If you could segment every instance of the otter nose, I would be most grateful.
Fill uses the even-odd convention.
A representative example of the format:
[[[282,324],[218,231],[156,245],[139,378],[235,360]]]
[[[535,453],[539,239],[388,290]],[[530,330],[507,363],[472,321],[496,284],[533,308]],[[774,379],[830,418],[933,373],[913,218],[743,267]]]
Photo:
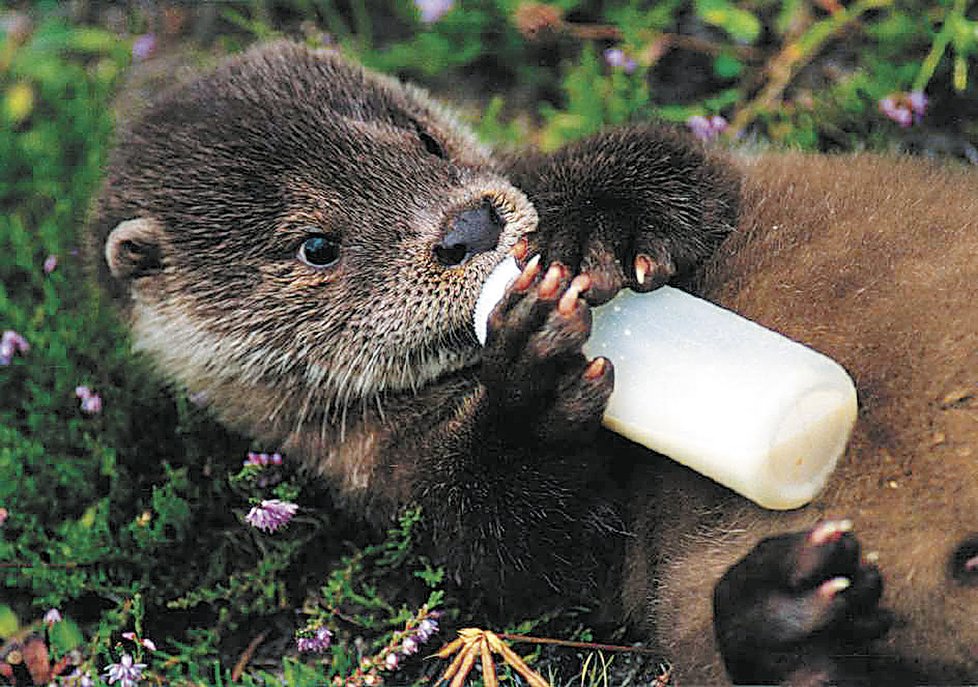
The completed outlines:
[[[952,577],[960,583],[970,586],[978,586],[978,533],[967,538],[964,542],[960,544],[951,556],[950,569]]]
[[[459,265],[478,254],[494,249],[498,242],[501,231],[505,223],[489,200],[485,200],[481,205],[473,209],[462,211],[451,220],[448,229],[434,249],[434,253],[439,263],[447,267]]]

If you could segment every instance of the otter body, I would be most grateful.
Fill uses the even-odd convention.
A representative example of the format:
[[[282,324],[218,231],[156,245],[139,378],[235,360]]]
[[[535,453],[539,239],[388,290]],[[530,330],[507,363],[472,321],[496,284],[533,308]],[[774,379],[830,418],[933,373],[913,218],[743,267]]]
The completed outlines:
[[[495,157],[422,92],[353,66],[335,55],[278,43],[249,53],[165,95],[120,136],[91,225],[91,247],[102,283],[119,299],[136,343],[178,384],[205,395],[223,421],[293,453],[329,480],[345,507],[383,524],[408,502],[422,504],[432,555],[476,588],[499,589],[511,605],[607,595],[610,607],[648,629],[689,680],[720,679],[720,651],[733,678],[753,681],[823,679],[866,674],[841,654],[879,659],[879,670],[902,672],[905,661],[934,679],[978,678],[978,468],[974,467],[975,311],[978,192],[975,175],[885,158],[778,156],[727,160],[662,127],[635,127],[601,134],[552,153]],[[624,288],[650,290],[670,279],[827,353],[849,368],[861,392],[862,414],[852,446],[827,491],[812,506],[790,513],[763,512],[707,480],[601,430],[601,413],[613,386],[612,365],[580,354],[589,331],[589,308]],[[528,266],[490,318],[487,347],[480,350],[469,325],[471,312],[486,274],[509,251]],[[860,560],[852,533],[817,520],[848,516],[883,568],[894,621],[879,607],[879,572]],[[742,642],[747,617],[774,629],[769,637]],[[762,537],[796,529],[810,533],[783,536],[753,549]]]

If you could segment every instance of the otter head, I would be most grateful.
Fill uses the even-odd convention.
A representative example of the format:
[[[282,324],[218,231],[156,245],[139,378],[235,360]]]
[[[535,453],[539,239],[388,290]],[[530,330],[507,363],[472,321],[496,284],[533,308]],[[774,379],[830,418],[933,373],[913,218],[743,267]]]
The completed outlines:
[[[310,412],[339,412],[389,393],[410,392],[472,364],[479,357],[470,318],[482,281],[520,236],[536,228],[536,212],[525,196],[496,172],[490,154],[454,119],[419,90],[354,66],[336,55],[281,42],[258,49],[164,95],[119,136],[92,225],[92,252],[100,257],[100,279],[120,301],[129,318],[136,348],[149,353],[165,373],[192,391],[208,394],[225,420],[259,435],[281,436]]]

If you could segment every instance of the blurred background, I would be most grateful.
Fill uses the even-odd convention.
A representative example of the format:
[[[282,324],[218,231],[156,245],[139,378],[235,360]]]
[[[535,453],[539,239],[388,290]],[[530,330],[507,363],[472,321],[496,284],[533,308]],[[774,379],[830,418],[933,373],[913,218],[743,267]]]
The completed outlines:
[[[421,514],[410,510],[387,532],[367,532],[334,512],[328,494],[271,447],[257,446],[216,426],[202,401],[163,387],[144,361],[130,353],[126,333],[88,283],[79,253],[80,234],[117,121],[133,115],[157,91],[255,42],[283,37],[342,52],[376,69],[420,83],[454,107],[485,140],[496,145],[551,148],[609,125],[655,118],[673,122],[714,145],[793,147],[819,151],[884,150],[940,157],[956,164],[978,164],[978,8],[965,0],[588,0],[308,0],[232,2],[77,2],[7,2],[0,10],[0,584],[0,684],[135,684],[216,685],[429,684],[444,665],[425,657],[477,616],[480,603],[412,547],[412,527]],[[663,668],[654,657],[519,644],[519,652],[556,685],[660,685]],[[590,628],[586,609],[571,607],[500,630],[579,640],[632,641],[625,628]],[[269,533],[253,526],[253,509],[270,499],[299,505],[287,524]],[[502,684],[523,684],[501,668]]]

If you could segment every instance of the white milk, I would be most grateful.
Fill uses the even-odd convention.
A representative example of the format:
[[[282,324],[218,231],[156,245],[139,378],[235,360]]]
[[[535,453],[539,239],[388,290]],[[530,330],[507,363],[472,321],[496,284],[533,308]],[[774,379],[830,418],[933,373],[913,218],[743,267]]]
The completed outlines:
[[[856,390],[846,371],[830,358],[718,306],[671,287],[663,287],[645,295],[624,290],[608,303],[593,310],[593,333],[583,349],[587,357],[606,356],[615,366],[615,387],[602,421],[607,428],[672,458],[734,490],[768,509],[792,509],[810,502],[824,486],[845,448],[857,415]],[[484,344],[488,315],[520,268],[509,257],[489,276],[473,316],[477,335]]]

